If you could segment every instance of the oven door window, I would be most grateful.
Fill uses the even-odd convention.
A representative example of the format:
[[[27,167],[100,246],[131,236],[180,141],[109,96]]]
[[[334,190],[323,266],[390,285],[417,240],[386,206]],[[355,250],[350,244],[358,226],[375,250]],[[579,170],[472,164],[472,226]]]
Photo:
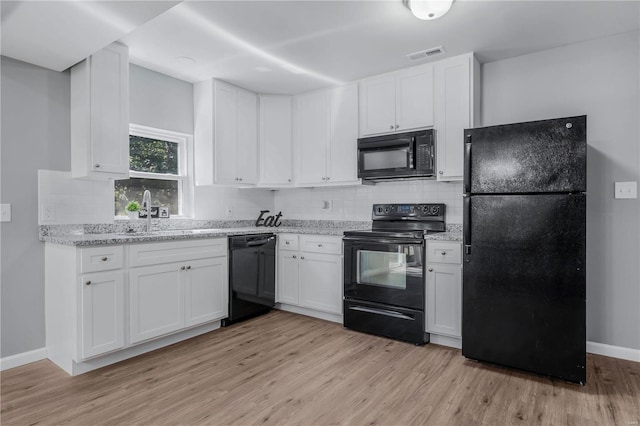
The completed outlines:
[[[362,250],[358,251],[356,272],[357,272],[356,284],[365,284],[405,290],[407,286],[408,261],[414,254],[409,252],[413,252],[413,247],[409,246],[404,250],[399,245],[398,252],[393,253],[367,250]]]
[[[423,270],[424,252],[422,244],[387,243],[368,241],[345,241],[344,290],[345,297],[417,309],[422,309],[424,301],[424,274]]]

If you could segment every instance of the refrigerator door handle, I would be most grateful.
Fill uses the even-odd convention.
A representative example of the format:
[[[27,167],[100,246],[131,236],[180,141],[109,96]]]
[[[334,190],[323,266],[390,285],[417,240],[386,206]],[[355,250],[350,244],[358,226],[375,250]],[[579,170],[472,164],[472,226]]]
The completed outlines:
[[[467,133],[466,138],[464,156],[464,193],[470,193],[471,191],[471,142],[472,136]]]
[[[468,195],[463,195],[463,239],[464,253],[468,255],[471,254],[471,197]]]

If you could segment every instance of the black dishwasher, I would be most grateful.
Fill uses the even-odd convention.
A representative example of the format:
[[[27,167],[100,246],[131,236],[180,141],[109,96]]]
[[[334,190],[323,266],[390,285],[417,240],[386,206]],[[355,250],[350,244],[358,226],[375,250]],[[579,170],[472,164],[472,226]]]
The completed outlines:
[[[233,236],[229,237],[229,317],[221,321],[223,326],[227,326],[239,321],[268,312],[275,304],[275,268],[276,238],[274,234],[267,233]]]

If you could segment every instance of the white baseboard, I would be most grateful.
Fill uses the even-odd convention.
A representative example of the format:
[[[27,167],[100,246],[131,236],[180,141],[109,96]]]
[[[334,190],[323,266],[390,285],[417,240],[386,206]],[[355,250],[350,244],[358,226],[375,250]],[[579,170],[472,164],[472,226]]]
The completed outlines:
[[[462,349],[462,341],[460,338],[456,338],[452,337],[439,335],[431,333],[430,336],[430,343],[433,344],[450,347],[458,349]]]
[[[587,352],[589,353],[623,359],[638,362],[640,362],[640,349],[634,349],[587,341]]]
[[[14,355],[2,358],[0,358],[0,371],[2,371],[20,366],[45,359],[47,358],[47,353],[46,348],[42,348],[34,350]]]

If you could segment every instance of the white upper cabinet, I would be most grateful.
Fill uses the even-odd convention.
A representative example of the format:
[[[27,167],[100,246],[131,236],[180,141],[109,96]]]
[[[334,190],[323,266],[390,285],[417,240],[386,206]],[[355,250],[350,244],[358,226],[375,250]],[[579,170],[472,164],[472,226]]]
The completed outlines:
[[[71,167],[72,177],[99,179],[125,179],[129,177],[129,58],[128,47],[117,43],[113,43],[71,68]]]
[[[270,186],[291,186],[293,181],[292,165],[292,100],[291,96],[259,95],[259,134],[260,158],[260,170],[259,185]]]
[[[194,84],[194,116],[195,180],[197,185],[208,185],[215,184],[238,185],[256,184],[258,177],[258,158],[257,95],[253,93],[216,80],[208,80]]]
[[[476,126],[476,117],[479,111],[480,89],[480,66],[472,53],[469,53],[434,63],[435,93],[435,115],[436,141],[437,179],[441,181],[453,181],[462,180],[464,155],[463,151],[464,143],[464,129]]]
[[[295,181],[297,185],[305,186],[309,185],[352,184],[357,182],[357,86],[354,84],[302,95],[295,97],[294,126],[297,171]]]
[[[360,116],[360,136],[408,131],[415,129],[433,126],[433,87],[434,81],[432,64],[427,64],[367,79],[360,82],[359,112]]]

